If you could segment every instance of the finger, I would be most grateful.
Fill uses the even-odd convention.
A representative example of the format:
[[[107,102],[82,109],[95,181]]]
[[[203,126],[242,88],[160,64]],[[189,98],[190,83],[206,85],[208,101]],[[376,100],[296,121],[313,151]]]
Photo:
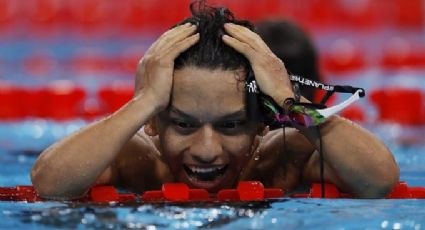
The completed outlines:
[[[172,36],[179,31],[183,30],[181,29],[186,29],[191,27],[192,24],[188,22],[182,25],[177,26],[165,32],[152,44],[150,48],[153,49],[155,49],[159,44],[159,43],[167,37]]]
[[[223,26],[228,34],[242,42],[246,43],[256,50],[259,51],[263,51],[265,50],[270,51],[269,47],[266,44],[259,35],[255,33],[248,28],[235,24],[231,23],[227,23]]]
[[[171,49],[166,53],[166,57],[167,57],[172,60],[173,60],[180,54],[188,49],[199,41],[200,37],[199,33],[195,33],[197,34],[192,35],[181,41],[173,45]]]
[[[185,28],[188,28],[192,26],[193,25],[189,22],[186,23],[181,25],[180,25],[170,29],[165,32],[158,38],[159,40],[164,37],[169,36],[171,34],[175,33],[175,32]]]
[[[224,43],[233,48],[240,53],[244,55],[247,59],[251,61],[254,55],[255,51],[251,46],[246,43],[242,42],[235,38],[227,35],[223,35],[222,39]]]
[[[197,26],[195,25],[191,25],[188,27],[184,27],[180,29],[174,31],[162,37],[159,41],[157,47],[158,52],[161,52],[168,49],[173,46],[177,43],[183,40],[192,35],[196,32]]]

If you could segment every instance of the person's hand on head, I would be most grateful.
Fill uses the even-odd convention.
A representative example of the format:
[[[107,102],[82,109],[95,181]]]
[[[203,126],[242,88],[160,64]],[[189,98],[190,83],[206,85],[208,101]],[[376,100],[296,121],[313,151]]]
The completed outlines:
[[[199,35],[196,31],[196,25],[187,23],[171,29],[158,38],[147,51],[144,56],[139,62],[137,70],[135,86],[135,97],[142,94],[147,95],[151,98],[157,111],[161,111],[167,107],[169,103],[173,80],[174,65],[174,61],[177,56],[199,41]]]
[[[231,23],[226,23],[224,27],[228,35],[224,35],[222,38],[225,43],[244,55],[250,62],[257,82],[262,92],[270,96],[278,103],[282,105],[285,99],[289,97],[293,97],[292,88],[288,75],[288,74],[283,62],[275,55],[261,38],[260,36],[249,29],[243,26]]]

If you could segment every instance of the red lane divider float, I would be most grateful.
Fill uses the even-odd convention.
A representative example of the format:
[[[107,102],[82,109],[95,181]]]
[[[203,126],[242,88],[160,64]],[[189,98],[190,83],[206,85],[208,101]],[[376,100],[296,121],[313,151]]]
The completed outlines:
[[[114,83],[100,88],[97,93],[97,99],[93,99],[87,100],[87,94],[86,89],[75,84],[74,82],[65,80],[57,80],[44,87],[36,88],[27,88],[7,83],[8,82],[0,82],[0,120],[17,120],[32,117],[38,117],[59,120],[64,120],[82,117],[91,118],[107,114],[111,114],[120,108],[132,98],[134,89],[132,85],[118,83]]]
[[[0,82],[0,119],[13,119],[19,117],[25,116],[23,109],[20,105],[24,98],[25,92],[25,90],[21,87],[10,85],[6,83]]]
[[[161,190],[147,191],[141,196],[132,193],[124,194],[120,194],[113,186],[97,186],[92,188],[85,197],[75,200],[78,202],[88,202],[101,203],[116,202],[120,203],[169,202],[184,202],[207,201],[232,202],[249,201],[258,201],[276,198],[282,198],[285,194],[281,189],[271,188],[264,188],[261,182],[253,181],[244,181],[239,183],[236,189],[225,189],[220,191],[214,196],[210,195],[205,189],[190,189],[186,184],[180,183],[167,183],[163,185]],[[0,201],[19,201],[34,202],[45,201],[45,199],[40,198],[36,193],[33,186],[18,186],[14,187],[0,187]],[[388,199],[425,199],[425,187],[409,187],[405,182],[401,182],[385,197]],[[335,185],[329,184],[325,184],[325,193],[324,198],[334,199],[343,198],[354,198],[349,194],[341,193]],[[322,190],[321,184],[312,184],[311,188],[309,193],[289,195],[292,198],[322,198]]]
[[[335,41],[332,45],[329,53],[324,54],[321,60],[321,65],[325,71],[330,74],[337,74],[338,76],[342,76],[346,73],[363,70],[366,66],[366,62],[365,58],[364,51],[354,45],[350,40],[340,39]]]
[[[16,25],[21,25],[25,29],[33,31],[35,35],[61,28],[65,28],[78,31],[85,36],[104,34],[109,35],[108,30],[117,33],[138,31],[143,30],[152,31],[165,29],[189,15],[188,6],[191,0],[169,1],[165,5],[163,1],[147,1],[125,0],[120,1],[104,0],[94,0],[90,1],[78,0],[71,1],[43,0],[24,1],[0,0],[0,29],[16,29]],[[356,2],[335,0],[321,0],[307,1],[301,6],[294,0],[270,0],[266,1],[246,0],[210,0],[211,4],[228,6],[237,15],[242,18],[247,18],[256,21],[273,16],[279,16],[284,15],[290,18],[296,18],[298,22],[310,29],[316,29],[320,32],[344,28],[349,30],[358,29],[365,29],[371,32],[379,31],[380,28],[388,29],[387,27],[403,30],[407,28],[421,31],[424,25],[423,0],[415,0],[357,1]]]
[[[399,124],[406,125],[420,125],[425,124],[425,111],[423,94],[420,89],[402,88],[384,88],[373,90],[369,95],[371,101],[377,106],[378,112],[378,120],[380,121],[395,122]]]
[[[383,54],[380,61],[380,64],[383,69],[393,70],[400,69],[425,69],[425,48],[422,43],[415,43],[406,39],[398,37],[394,37],[389,39],[384,46]]]
[[[85,99],[86,94],[85,89],[77,86],[71,81],[57,81],[46,89],[46,93],[47,97],[45,102],[47,106],[44,112],[44,117],[52,118],[58,120],[62,120],[69,119],[77,117],[81,114],[79,106],[81,105]]]
[[[112,84],[105,87],[100,88],[98,92],[98,97],[102,103],[105,107],[106,113],[112,113],[119,109],[120,108],[129,101],[133,97],[134,93],[134,86],[130,85],[125,85],[118,83],[116,84]]]
[[[72,81],[55,81],[45,87],[34,89],[25,88],[20,86],[4,84],[0,84],[0,119],[14,120],[29,117],[37,117],[50,118],[58,120],[72,119],[81,115],[81,105],[85,99],[86,93],[85,89],[77,86]]]
[[[284,196],[284,192],[280,189],[276,189],[270,188],[264,189],[263,185],[259,182],[253,181],[244,181],[239,183],[236,189],[226,189],[219,191],[217,195],[217,199],[221,201],[246,201],[261,200],[275,198],[279,198]]]

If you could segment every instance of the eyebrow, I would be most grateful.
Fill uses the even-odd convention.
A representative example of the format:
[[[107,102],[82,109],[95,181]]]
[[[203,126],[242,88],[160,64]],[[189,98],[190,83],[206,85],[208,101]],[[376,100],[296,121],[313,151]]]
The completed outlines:
[[[230,114],[226,114],[218,118],[217,120],[222,120],[239,119],[243,119],[247,118],[246,110],[243,108],[234,112],[228,113]],[[198,118],[195,117],[173,106],[170,107],[170,112],[175,114],[183,118],[188,120],[192,120],[199,121]]]

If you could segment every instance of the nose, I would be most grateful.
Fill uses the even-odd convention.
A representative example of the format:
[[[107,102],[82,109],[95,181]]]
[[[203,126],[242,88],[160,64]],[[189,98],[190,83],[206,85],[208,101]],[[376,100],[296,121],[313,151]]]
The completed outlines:
[[[198,130],[195,134],[196,135],[193,140],[193,142],[190,148],[191,157],[197,162],[203,164],[212,164],[218,160],[223,151],[221,143],[221,138],[219,134],[215,131],[211,125],[207,124]]]

